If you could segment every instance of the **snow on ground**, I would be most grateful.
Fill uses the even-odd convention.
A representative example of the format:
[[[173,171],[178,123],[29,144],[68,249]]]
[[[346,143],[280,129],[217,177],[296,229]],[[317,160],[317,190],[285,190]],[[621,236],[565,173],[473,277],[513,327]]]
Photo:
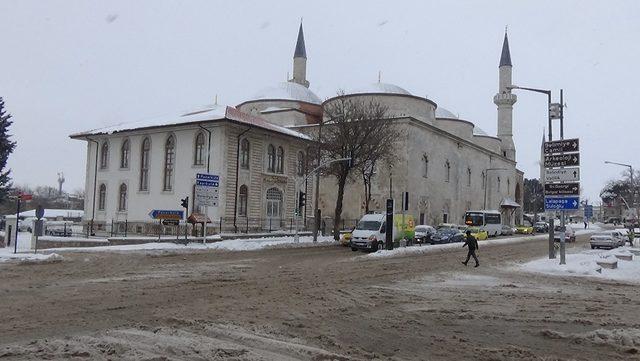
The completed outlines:
[[[204,244],[200,243],[188,243],[187,245],[167,242],[157,242],[140,244],[90,247],[74,247],[56,248],[55,252],[68,252],[72,251],[87,252],[110,252],[135,251],[158,250],[212,250],[235,251],[250,251],[273,247],[283,248],[288,247],[307,247],[313,245],[313,238],[309,236],[300,237],[297,244],[292,236],[281,237],[246,239],[225,240],[217,242]],[[322,236],[318,238],[318,244],[326,244],[335,242],[332,237]]]
[[[633,251],[640,252],[640,248],[633,248],[625,246],[609,250],[586,250],[581,252],[566,255],[566,265],[559,265],[559,258],[553,259],[543,258],[528,262],[517,266],[521,271],[540,273],[559,276],[570,276],[589,277],[633,283],[640,283],[640,256],[634,255],[632,261],[617,260],[618,269],[611,269],[601,268],[595,261],[614,262],[616,259],[615,255],[631,255]]]
[[[14,254],[13,252],[13,248],[0,248],[0,263],[7,261],[13,260],[17,260],[23,262],[33,263],[46,262],[55,262],[63,260],[63,257],[55,253],[44,254],[40,253],[36,254],[32,253],[19,252]]]

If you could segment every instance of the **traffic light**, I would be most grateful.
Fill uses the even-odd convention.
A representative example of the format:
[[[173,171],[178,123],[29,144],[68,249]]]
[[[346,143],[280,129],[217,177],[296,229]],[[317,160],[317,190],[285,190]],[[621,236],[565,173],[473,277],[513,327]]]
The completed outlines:
[[[306,193],[302,192],[299,192],[298,204],[298,208],[300,208],[300,209],[304,207],[306,203]]]
[[[189,197],[188,196],[183,199],[181,199],[181,206],[186,209],[188,209],[189,199]]]

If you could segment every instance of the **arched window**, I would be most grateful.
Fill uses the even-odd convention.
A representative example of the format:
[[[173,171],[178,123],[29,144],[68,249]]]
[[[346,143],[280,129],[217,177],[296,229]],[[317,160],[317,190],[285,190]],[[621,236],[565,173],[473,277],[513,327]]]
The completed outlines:
[[[238,215],[241,216],[247,216],[247,209],[248,193],[248,189],[246,185],[242,185],[239,190],[239,194]]]
[[[469,167],[467,170],[467,186],[470,187],[471,185],[471,170]]]
[[[127,168],[130,166],[129,165],[130,144],[128,139],[125,139],[122,144],[121,149],[121,159],[120,168]]]
[[[241,168],[248,169],[249,169],[249,163],[250,145],[248,139],[244,138],[241,142],[241,157],[240,155],[241,160],[240,164]]]
[[[510,195],[510,180],[508,177],[507,182],[507,195]]]
[[[102,145],[101,149],[100,160],[100,168],[105,170],[108,166],[108,157],[109,147],[107,142],[105,141]]]
[[[451,166],[449,161],[447,160],[445,163],[445,181],[448,182],[450,181],[450,170]]]
[[[497,177],[497,188],[498,192],[500,192],[501,186],[501,181],[500,177]]]
[[[101,184],[99,188],[98,205],[98,210],[105,210],[106,196],[106,186],[105,184]]]
[[[204,148],[205,141],[205,137],[203,133],[199,132],[196,136],[195,140],[194,159],[194,165],[204,165],[205,151],[205,146]]]
[[[284,173],[284,166],[283,168],[284,160],[284,150],[282,147],[278,147],[277,156],[277,160],[276,165],[277,169],[277,173]]]
[[[150,151],[150,138],[145,138],[142,143],[141,148],[141,153],[140,176],[140,180],[139,189],[142,191],[148,191],[149,185],[149,167],[150,163],[149,159]]]
[[[269,144],[268,149],[268,171],[271,172],[275,172],[276,168],[276,159],[275,148],[273,145]]]
[[[298,152],[297,163],[297,175],[302,176],[304,175],[305,171],[305,157],[303,152]]]
[[[119,193],[118,210],[121,211],[126,211],[127,207],[127,187],[124,183],[120,185],[119,189]]]
[[[165,162],[163,182],[163,191],[173,191],[173,177],[175,162],[175,137],[172,135],[167,138],[165,145]]]
[[[482,189],[484,189],[486,185],[486,175],[484,171],[481,173],[482,183]]]
[[[429,165],[429,160],[428,155],[424,154],[423,156],[424,166],[424,172],[423,176],[426,177],[428,177]]]

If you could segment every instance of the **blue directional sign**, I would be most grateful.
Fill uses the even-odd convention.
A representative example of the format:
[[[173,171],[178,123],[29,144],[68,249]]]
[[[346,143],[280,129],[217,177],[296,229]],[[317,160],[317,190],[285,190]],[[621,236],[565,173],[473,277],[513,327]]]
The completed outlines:
[[[545,197],[545,210],[573,210],[578,209],[579,203],[579,197]]]
[[[593,216],[593,206],[591,205],[586,205],[584,209],[584,216],[587,218],[592,218]]]
[[[219,182],[219,176],[217,175],[202,173],[197,173],[196,176],[196,180],[211,181]]]
[[[157,210],[152,210],[149,214],[150,217],[154,219],[178,219],[176,220],[182,219],[184,215],[184,211],[180,210],[159,210],[155,209]]]
[[[200,180],[196,180],[196,184],[197,186],[214,187],[219,187],[219,183],[218,181]]]

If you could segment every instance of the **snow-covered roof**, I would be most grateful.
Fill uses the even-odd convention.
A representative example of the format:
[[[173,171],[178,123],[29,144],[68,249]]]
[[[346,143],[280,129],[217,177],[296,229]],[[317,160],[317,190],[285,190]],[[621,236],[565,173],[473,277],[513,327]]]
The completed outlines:
[[[211,120],[219,120],[225,118],[226,110],[227,106],[223,105],[205,105],[183,113],[180,115],[172,115],[149,118],[144,120],[134,122],[122,123],[106,127],[94,129],[87,131],[74,134],[70,137],[77,137],[86,135],[109,134],[130,130],[154,127],[174,125]]]
[[[509,208],[517,208],[521,207],[521,205],[514,201],[512,198],[507,197],[503,199],[500,204],[500,207]]]
[[[321,104],[321,100],[317,95],[307,88],[297,83],[291,82],[282,82],[273,86],[265,87],[252,96],[249,100],[287,100],[300,101],[315,104]]]
[[[445,108],[438,106],[435,111],[435,117],[438,118],[443,118],[458,119],[458,116],[454,115],[452,112]]]
[[[233,107],[221,105],[207,105],[177,116],[171,116],[159,117],[136,122],[124,123],[118,125],[96,129],[71,135],[72,138],[77,138],[85,136],[103,134],[111,134],[124,131],[154,127],[168,126],[226,119],[232,121],[265,129],[307,140],[312,139],[305,134],[271,123],[264,119],[244,113]]]
[[[358,88],[348,93],[351,94],[361,94],[370,93],[389,94],[393,94],[412,95],[410,92],[396,85],[387,83],[373,83],[364,87]]]
[[[261,113],[267,113],[271,112],[284,111],[293,110],[292,108],[284,107],[268,107],[261,111]]]
[[[67,218],[81,218],[85,215],[83,210],[56,209],[45,209],[44,216],[46,218],[56,218],[60,217]],[[35,211],[37,210],[32,210],[20,212],[20,217],[36,217]]]

